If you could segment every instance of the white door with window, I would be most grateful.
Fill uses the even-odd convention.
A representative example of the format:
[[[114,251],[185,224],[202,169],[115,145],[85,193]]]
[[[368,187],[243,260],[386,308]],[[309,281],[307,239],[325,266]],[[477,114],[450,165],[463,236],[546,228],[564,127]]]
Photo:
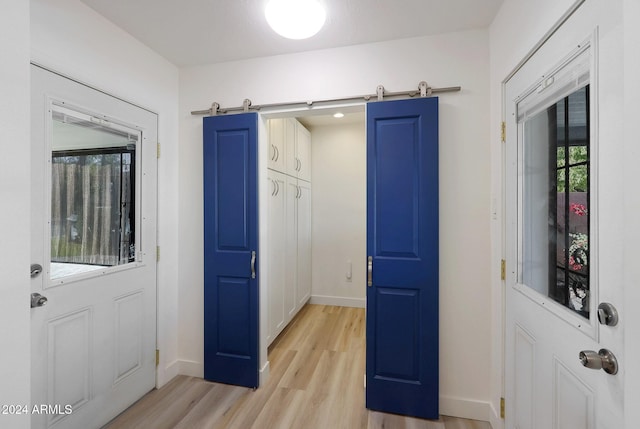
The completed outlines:
[[[32,372],[31,398],[32,428],[99,428],[155,386],[156,300],[157,115],[96,90],[32,65],[32,213],[31,230],[32,261],[31,274]]]
[[[514,429],[615,429],[624,427],[623,398],[624,391],[623,288],[618,247],[624,238],[622,211],[623,184],[620,168],[624,156],[620,148],[622,133],[617,121],[622,115],[622,89],[620,33],[612,23],[598,24],[599,7],[618,7],[605,2],[590,2],[579,9],[506,84],[506,267],[506,428]]]

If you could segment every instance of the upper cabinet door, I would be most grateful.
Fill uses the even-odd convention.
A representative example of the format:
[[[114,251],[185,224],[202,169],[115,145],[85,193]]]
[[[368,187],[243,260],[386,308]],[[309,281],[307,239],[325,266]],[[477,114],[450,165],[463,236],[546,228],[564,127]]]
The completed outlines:
[[[284,172],[290,176],[297,177],[297,167],[298,165],[297,160],[296,137],[296,126],[297,122],[295,118],[287,118],[283,119],[283,126],[285,153],[285,168]]]
[[[311,138],[310,133],[303,125],[296,121],[296,151],[297,173],[297,178],[307,181],[311,181]]]
[[[269,121],[269,136],[268,159],[268,168],[285,173],[285,159],[286,155],[285,148],[285,119],[273,119]]]
[[[268,168],[285,173],[290,176],[298,178],[307,181],[311,181],[311,152],[310,148],[311,140],[310,132],[294,118],[278,118],[269,120]]]

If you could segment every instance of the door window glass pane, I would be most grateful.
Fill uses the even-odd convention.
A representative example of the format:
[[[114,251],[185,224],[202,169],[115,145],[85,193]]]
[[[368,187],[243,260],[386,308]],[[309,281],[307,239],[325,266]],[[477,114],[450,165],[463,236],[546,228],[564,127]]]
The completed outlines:
[[[140,135],[138,131],[119,126],[64,108],[57,108],[52,115],[51,194],[51,278],[55,279],[133,262],[136,258],[136,150]]]
[[[523,227],[521,282],[583,316],[589,319],[590,265],[589,255],[590,195],[589,110],[589,85],[575,91],[524,122],[522,223]]]

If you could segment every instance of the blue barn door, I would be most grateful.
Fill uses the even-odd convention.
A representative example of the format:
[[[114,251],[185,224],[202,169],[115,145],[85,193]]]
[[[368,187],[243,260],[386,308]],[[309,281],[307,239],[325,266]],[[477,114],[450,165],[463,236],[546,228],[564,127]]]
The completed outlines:
[[[204,199],[204,378],[213,381],[250,387],[258,387],[258,279],[256,275],[258,240],[257,153],[257,113],[239,114],[240,115],[207,117],[203,119]]]
[[[438,283],[438,101],[436,97],[396,101],[369,103],[367,107],[367,249],[368,255],[366,336],[366,407],[373,410],[431,419],[439,418],[438,402],[439,382],[438,353]]]

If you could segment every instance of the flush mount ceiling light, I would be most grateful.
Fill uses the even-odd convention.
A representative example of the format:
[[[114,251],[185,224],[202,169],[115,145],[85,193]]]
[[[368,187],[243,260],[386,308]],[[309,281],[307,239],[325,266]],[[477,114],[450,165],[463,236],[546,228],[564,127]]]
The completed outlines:
[[[343,118],[344,116],[344,114],[340,112],[338,112],[333,115],[334,118]]]
[[[314,35],[320,30],[324,23],[326,18],[326,13],[323,6],[316,0],[270,0],[267,4],[265,10],[265,16],[267,21],[273,30],[280,35],[286,38],[293,39],[303,39],[308,38]]]

